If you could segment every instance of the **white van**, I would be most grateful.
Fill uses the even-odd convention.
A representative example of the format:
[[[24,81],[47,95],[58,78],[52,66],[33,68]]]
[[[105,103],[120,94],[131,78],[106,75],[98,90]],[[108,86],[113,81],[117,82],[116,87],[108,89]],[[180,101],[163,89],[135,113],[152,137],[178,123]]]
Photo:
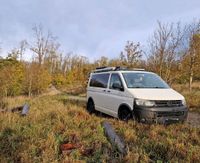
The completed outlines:
[[[187,108],[185,98],[180,94],[171,88],[156,74],[152,72],[147,72],[142,69],[138,69],[128,70],[124,68],[116,67],[101,67],[103,68],[98,68],[91,73],[90,76],[87,89],[87,108],[88,112],[92,113],[96,110],[120,119],[123,120],[127,120],[133,118],[141,122],[171,123],[172,122],[184,122],[187,118],[188,109]]]

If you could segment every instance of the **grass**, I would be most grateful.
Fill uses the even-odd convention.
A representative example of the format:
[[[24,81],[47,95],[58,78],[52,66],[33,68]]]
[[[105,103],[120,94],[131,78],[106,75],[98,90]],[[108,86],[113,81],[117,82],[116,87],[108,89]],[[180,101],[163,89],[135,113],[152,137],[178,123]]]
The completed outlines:
[[[25,102],[29,102],[31,106],[30,112],[28,116],[24,117],[19,116],[17,113],[0,113],[0,162],[84,162],[109,162],[113,161],[118,162],[157,162],[161,161],[165,162],[169,161],[174,162],[200,162],[200,157],[199,153],[200,149],[200,129],[191,127],[185,124],[177,124],[168,126],[156,125],[149,125],[139,124],[133,121],[123,122],[111,117],[104,117],[96,115],[90,115],[85,111],[85,107],[81,104],[72,103],[71,101],[67,101],[67,97],[63,95],[58,95],[48,96],[49,95],[32,98],[21,97],[15,98],[10,98],[6,99],[9,107],[21,105]],[[109,121],[113,126],[119,135],[124,138],[128,148],[128,154],[123,158],[110,144],[104,135],[104,132],[101,123],[105,120]],[[70,143],[75,144],[79,147],[68,153],[63,153],[60,149],[60,145],[64,143]]]
[[[193,84],[193,88],[191,92],[190,93],[188,86],[189,88],[189,86],[181,84],[177,85],[179,84],[173,85],[173,88],[182,94],[185,98],[190,111],[192,111],[200,113],[200,83],[198,82],[197,82]]]

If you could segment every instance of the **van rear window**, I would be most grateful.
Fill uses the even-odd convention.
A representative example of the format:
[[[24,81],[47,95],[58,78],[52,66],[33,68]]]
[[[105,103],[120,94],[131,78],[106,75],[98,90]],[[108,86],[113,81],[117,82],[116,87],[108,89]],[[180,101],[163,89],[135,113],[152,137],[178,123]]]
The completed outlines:
[[[111,74],[93,74],[90,81],[90,86],[93,87],[107,88],[109,76]]]

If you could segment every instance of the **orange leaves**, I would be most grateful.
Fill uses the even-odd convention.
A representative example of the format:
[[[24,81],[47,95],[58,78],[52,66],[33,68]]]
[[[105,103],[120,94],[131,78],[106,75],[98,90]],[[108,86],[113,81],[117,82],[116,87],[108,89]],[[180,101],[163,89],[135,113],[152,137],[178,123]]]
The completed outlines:
[[[68,143],[66,144],[62,144],[60,147],[61,150],[63,151],[70,150],[78,148],[78,146],[74,144]]]

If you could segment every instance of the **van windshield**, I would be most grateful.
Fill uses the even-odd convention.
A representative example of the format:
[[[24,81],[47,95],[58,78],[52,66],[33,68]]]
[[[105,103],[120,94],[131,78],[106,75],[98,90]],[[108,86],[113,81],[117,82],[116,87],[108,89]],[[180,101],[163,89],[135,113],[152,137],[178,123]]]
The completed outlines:
[[[128,88],[159,88],[164,89],[169,88],[168,84],[164,81],[157,75],[152,73],[144,73],[128,72],[126,73],[122,73]]]

